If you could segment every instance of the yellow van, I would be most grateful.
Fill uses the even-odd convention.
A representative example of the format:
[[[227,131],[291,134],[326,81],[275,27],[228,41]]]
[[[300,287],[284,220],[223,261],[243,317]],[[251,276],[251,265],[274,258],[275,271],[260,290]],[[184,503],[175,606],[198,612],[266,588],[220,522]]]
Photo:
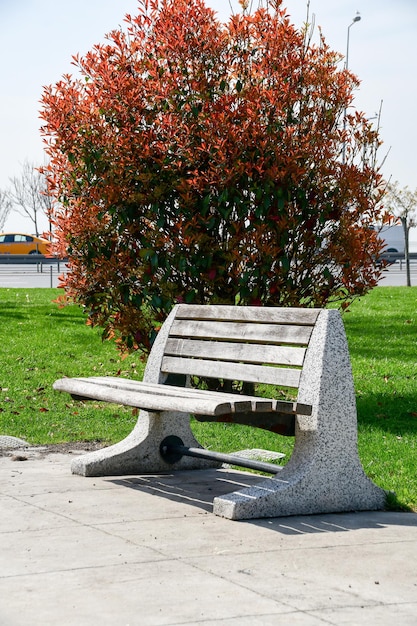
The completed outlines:
[[[50,242],[48,240],[38,237],[22,233],[0,233],[0,254],[18,254],[22,255],[33,254],[37,254],[48,255],[49,253]]]

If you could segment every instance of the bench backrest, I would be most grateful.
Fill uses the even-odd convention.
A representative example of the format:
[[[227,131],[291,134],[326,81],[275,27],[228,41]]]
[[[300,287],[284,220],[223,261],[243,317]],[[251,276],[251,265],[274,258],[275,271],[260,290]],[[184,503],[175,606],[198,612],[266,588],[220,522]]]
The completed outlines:
[[[194,376],[276,385],[293,388],[298,388],[306,350],[320,309],[279,308],[271,307],[246,307],[222,305],[203,306],[197,305],[177,305],[174,319],[164,348],[161,371],[167,374],[184,374]]]

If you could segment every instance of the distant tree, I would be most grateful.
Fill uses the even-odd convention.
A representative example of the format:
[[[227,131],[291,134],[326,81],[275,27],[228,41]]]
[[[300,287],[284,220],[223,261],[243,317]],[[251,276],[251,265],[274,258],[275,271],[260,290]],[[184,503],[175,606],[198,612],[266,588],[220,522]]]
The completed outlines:
[[[11,203],[7,191],[0,190],[0,231],[4,230],[3,229],[11,209]]]
[[[52,207],[52,198],[48,191],[47,180],[45,176],[36,165],[26,160],[23,164],[21,176],[10,178],[11,187],[8,195],[14,210],[21,215],[30,219],[32,223],[36,236],[39,236],[39,222],[41,216],[49,217]]]
[[[106,335],[118,334],[124,346],[148,349],[159,326],[175,302],[297,306],[323,306],[330,300],[346,302],[376,285],[382,269],[374,264],[382,245],[371,225],[378,220],[381,177],[376,167],[362,156],[380,144],[378,134],[362,114],[352,109],[353,91],[359,85],[356,77],[341,66],[341,55],[329,49],[323,38],[314,46],[306,29],[299,32],[290,22],[279,0],[264,1],[267,8],[235,15],[224,25],[202,0],[140,0],[138,16],[126,18],[127,31],[114,30],[105,45],[96,45],[84,58],[74,57],[81,78],[64,77],[57,85],[45,88],[43,99],[43,132],[50,161],[47,173],[52,192],[60,203],[54,214],[59,244],[67,248],[71,266],[64,285],[69,296],[86,306],[92,324],[103,325]]]
[[[401,188],[398,181],[388,184],[386,194],[384,198],[384,203],[392,217],[392,220],[396,220],[401,222],[404,231],[405,253],[405,258],[407,282],[407,286],[411,286],[410,258],[409,255],[409,237],[410,229],[417,226],[417,188],[413,191],[406,187]]]

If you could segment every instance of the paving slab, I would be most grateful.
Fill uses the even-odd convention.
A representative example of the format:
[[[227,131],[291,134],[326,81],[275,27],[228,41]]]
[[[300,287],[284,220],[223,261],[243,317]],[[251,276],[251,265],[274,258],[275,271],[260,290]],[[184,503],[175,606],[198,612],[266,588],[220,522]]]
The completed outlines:
[[[230,521],[211,514],[213,497],[265,479],[245,472],[226,470],[198,470],[163,475],[86,478],[70,474],[70,465],[76,453],[47,454],[41,450],[29,448],[4,452],[0,459],[0,626],[50,626],[58,624],[72,626],[168,626],[181,625],[270,626],[379,625],[417,626],[417,514],[393,512],[369,512],[303,516],[244,521]]]

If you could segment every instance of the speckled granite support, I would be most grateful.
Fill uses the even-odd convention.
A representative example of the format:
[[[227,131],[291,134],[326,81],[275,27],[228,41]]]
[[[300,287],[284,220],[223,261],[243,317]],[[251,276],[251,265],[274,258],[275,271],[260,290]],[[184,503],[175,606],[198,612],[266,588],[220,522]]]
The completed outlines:
[[[186,447],[200,447],[193,434],[190,427],[190,416],[184,413],[174,412],[150,412],[141,410],[135,427],[129,435],[122,441],[109,447],[86,454],[74,460],[71,466],[72,473],[87,476],[123,475],[128,474],[154,473],[172,471],[173,467],[161,458],[159,451],[160,443],[168,436],[174,434],[182,439]],[[161,373],[161,362],[164,348],[169,331],[175,316],[174,309],[159,332],[148,360],[143,379],[145,382],[160,383],[164,381]],[[176,470],[219,467],[219,463],[185,456],[174,465]]]
[[[386,493],[374,484],[364,473],[357,453],[357,426],[355,394],[346,337],[340,314],[337,310],[321,311],[306,354],[297,401],[313,405],[312,416],[297,416],[295,447],[291,459],[277,477],[266,479],[258,485],[214,499],[214,514],[232,519],[242,519],[361,510],[377,510],[385,507]]]

